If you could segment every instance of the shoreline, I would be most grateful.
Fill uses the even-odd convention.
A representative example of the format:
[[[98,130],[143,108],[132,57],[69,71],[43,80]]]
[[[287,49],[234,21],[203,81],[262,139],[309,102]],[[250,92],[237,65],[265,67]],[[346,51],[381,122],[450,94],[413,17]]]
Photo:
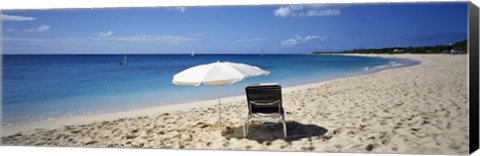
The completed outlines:
[[[165,113],[170,113],[180,111],[187,111],[194,108],[217,107],[217,99],[212,99],[210,100],[205,100],[193,102],[181,103],[177,103],[153,107],[136,109],[116,112],[80,116],[57,118],[17,124],[10,126],[1,126],[1,133],[2,137],[13,135],[19,133],[24,133],[28,134],[33,133],[35,129],[44,129],[48,130],[52,129],[61,128],[68,125],[73,125],[88,124],[103,121],[111,121],[123,118],[131,118],[143,116],[153,116]],[[424,63],[420,60],[414,58],[420,55],[410,54],[398,54],[394,55],[380,54],[328,54],[331,55],[358,56],[369,57],[389,57],[411,59],[420,62],[417,64],[403,67],[399,67],[380,69],[379,71],[367,72],[362,74],[343,77],[322,81],[304,84],[282,88],[282,94],[313,88],[336,81],[365,76],[398,69],[417,67]],[[245,95],[236,95],[238,96],[221,97],[222,105],[224,109],[226,104],[246,99]]]

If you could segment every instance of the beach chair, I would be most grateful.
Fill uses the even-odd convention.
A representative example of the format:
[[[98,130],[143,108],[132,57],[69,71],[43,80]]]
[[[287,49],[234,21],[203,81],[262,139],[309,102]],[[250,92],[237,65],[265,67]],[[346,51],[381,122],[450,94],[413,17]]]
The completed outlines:
[[[248,108],[249,109],[248,116],[244,125],[244,134],[243,132],[244,137],[247,137],[249,132],[249,125],[251,120],[256,119],[264,121],[277,121],[283,124],[284,137],[287,138],[287,129],[285,119],[285,114],[284,110],[282,106],[282,101],[281,86],[276,83],[266,83],[262,84],[258,84],[248,85],[246,88],[246,92]]]

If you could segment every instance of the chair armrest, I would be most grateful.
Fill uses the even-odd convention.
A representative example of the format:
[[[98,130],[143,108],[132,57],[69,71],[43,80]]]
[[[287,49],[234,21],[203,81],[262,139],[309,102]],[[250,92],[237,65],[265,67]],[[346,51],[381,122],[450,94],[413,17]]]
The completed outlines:
[[[280,100],[278,100],[271,102],[267,103],[263,103],[251,101],[249,102],[256,105],[272,105],[280,102]]]

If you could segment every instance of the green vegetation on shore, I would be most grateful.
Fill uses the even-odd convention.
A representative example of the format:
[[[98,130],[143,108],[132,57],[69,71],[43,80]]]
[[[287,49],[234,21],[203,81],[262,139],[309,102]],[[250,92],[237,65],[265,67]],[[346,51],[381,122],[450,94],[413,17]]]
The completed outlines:
[[[387,48],[373,49],[375,48],[367,49],[358,49],[348,50],[337,52],[327,52],[329,51],[322,52],[320,51],[316,52],[312,52],[312,54],[329,54],[350,53],[372,54],[399,54],[404,53],[425,54],[429,53],[436,54],[441,53],[456,54],[467,53],[467,40],[463,40],[463,41],[456,42],[455,44],[451,45],[442,45],[432,46],[410,47],[395,47]]]

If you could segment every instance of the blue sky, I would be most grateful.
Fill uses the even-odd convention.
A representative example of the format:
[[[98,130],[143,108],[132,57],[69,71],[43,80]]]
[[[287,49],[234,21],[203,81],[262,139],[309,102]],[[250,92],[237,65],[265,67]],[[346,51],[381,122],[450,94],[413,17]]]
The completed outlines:
[[[388,4],[296,5],[238,6],[206,7],[165,7],[149,8],[83,9],[29,10],[16,10],[2,11],[2,50],[4,54],[112,54],[135,53],[191,53],[193,47],[197,54],[206,53],[259,53],[263,50],[265,54],[272,53],[294,53],[305,54],[315,51],[338,51],[359,48],[377,48],[399,46],[414,46],[446,44],[450,44],[467,38],[467,19],[468,3],[463,2],[455,3],[434,3]]]

